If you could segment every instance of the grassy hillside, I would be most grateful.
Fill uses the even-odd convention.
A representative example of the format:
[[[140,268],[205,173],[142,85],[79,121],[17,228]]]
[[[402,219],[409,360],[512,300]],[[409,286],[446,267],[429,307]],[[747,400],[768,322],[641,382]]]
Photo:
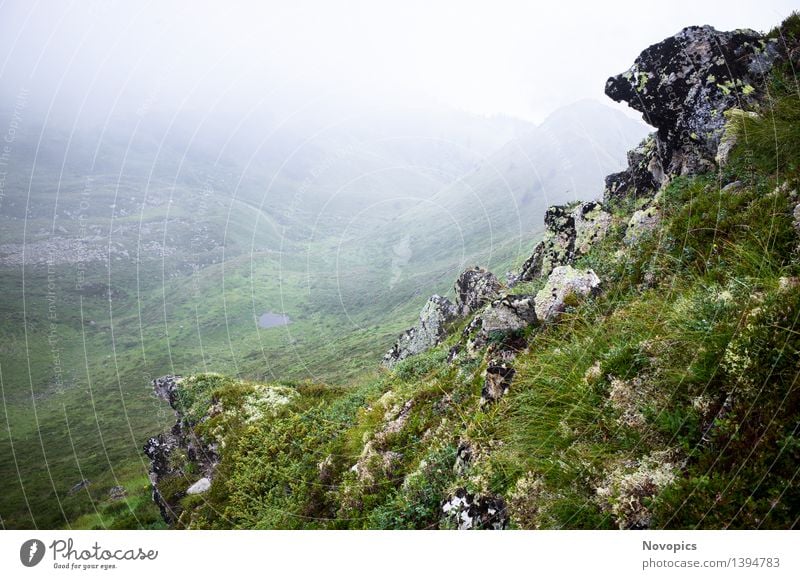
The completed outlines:
[[[165,129],[149,116],[132,125],[70,131],[26,125],[19,128],[0,206],[0,344],[0,371],[3,405],[0,433],[0,471],[8,482],[0,501],[0,526],[11,528],[78,526],[161,526],[151,500],[141,448],[147,437],[168,428],[172,413],[153,397],[149,380],[162,374],[216,371],[251,380],[311,381],[336,386],[376,374],[375,362],[414,319],[430,292],[446,293],[455,274],[474,262],[505,272],[528,251],[540,223],[486,244],[474,207],[463,200],[433,201],[451,182],[480,167],[481,159],[530,126],[441,111],[412,111],[388,120],[376,110],[330,127],[328,118],[305,119],[294,125],[242,129],[220,143],[214,127],[179,118]],[[285,314],[291,324],[264,329],[256,322],[263,313]],[[511,205],[495,208],[493,220],[512,221],[515,209]],[[125,486],[129,502],[109,499],[110,488]],[[616,164],[632,141],[614,140]],[[606,166],[587,168],[598,177]]]
[[[171,474],[159,482],[158,491],[175,507],[176,527],[202,528],[452,528],[462,523],[457,501],[468,501],[492,516],[501,508],[514,528],[796,528],[800,522],[797,463],[800,459],[800,418],[798,216],[800,177],[800,105],[797,76],[788,64],[775,68],[755,115],[731,114],[729,129],[739,136],[728,163],[718,171],[675,177],[652,198],[632,195],[608,203],[612,223],[607,235],[573,265],[594,270],[603,281],[599,297],[568,296],[561,319],[510,334],[490,334],[488,348],[450,363],[447,356],[472,320],[462,320],[439,347],[400,362],[394,369],[353,381],[343,390],[320,389],[310,384],[283,384],[281,403],[270,403],[273,386],[204,374],[185,382],[179,402],[180,424],[205,445],[221,448],[221,460],[208,493],[188,496],[184,490],[201,477],[190,457],[176,456]],[[517,347],[512,387],[493,404],[481,403],[485,369],[498,347],[511,342]],[[630,239],[630,219],[641,209],[659,213],[659,225]],[[514,294],[532,294],[544,287],[544,278],[507,290]],[[796,14],[777,31],[799,40]]]

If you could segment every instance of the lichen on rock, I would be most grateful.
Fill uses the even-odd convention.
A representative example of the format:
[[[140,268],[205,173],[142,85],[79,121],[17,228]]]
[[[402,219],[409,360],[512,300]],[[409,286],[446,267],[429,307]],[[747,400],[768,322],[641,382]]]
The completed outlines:
[[[393,347],[384,355],[382,363],[384,367],[391,368],[399,362],[409,357],[423,352],[435,346],[446,336],[448,327],[457,317],[457,308],[445,297],[434,295],[426,303],[421,312],[416,325],[403,333]]]
[[[751,30],[720,32],[710,26],[692,26],[644,50],[628,71],[608,79],[605,89],[606,94],[617,102],[625,101],[634,109],[642,113],[645,121],[658,129],[657,142],[665,173],[675,175],[701,172],[709,168],[717,153],[725,122],[723,112],[744,102],[754,102],[757,92],[753,87],[760,86],[779,54],[778,44]]]
[[[575,259],[588,253],[592,246],[604,238],[611,224],[611,216],[598,201],[559,206],[551,206],[545,213],[545,232],[542,241],[534,248],[534,252],[523,265],[515,281],[530,281],[540,277],[549,275],[555,267],[573,263]]]
[[[652,517],[651,512],[646,503],[674,481],[679,467],[675,462],[670,451],[658,451],[637,460],[625,461],[610,471],[603,482],[596,489],[596,498],[602,509],[611,513],[620,529],[649,529]]]
[[[578,270],[568,265],[555,268],[550,275],[544,288],[538,292],[535,298],[535,309],[537,318],[543,321],[553,321],[566,309],[569,296],[589,296],[595,294],[599,291],[601,283],[600,279],[593,270]]]

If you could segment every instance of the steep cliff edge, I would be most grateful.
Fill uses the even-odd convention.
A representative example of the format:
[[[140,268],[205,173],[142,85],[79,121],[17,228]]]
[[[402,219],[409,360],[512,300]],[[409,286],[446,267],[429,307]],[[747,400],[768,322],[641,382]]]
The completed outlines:
[[[795,483],[800,452],[800,332],[799,196],[800,161],[799,18],[794,15],[766,36],[750,31],[719,32],[709,27],[690,27],[644,51],[629,70],[608,80],[606,94],[639,110],[657,130],[629,155],[629,168],[607,178],[601,199],[551,208],[545,217],[546,233],[507,286],[481,268],[467,269],[454,284],[455,301],[435,295],[427,302],[416,325],[402,335],[384,358],[382,372],[340,391],[311,384],[254,384],[212,375],[156,380],[155,389],[176,411],[176,427],[147,443],[155,499],[171,525],[196,528],[685,528],[794,528],[800,519],[800,494]]]

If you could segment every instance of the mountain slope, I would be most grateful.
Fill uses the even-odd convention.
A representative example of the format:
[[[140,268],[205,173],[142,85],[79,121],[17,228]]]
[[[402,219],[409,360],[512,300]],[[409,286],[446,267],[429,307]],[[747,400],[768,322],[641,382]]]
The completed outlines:
[[[147,442],[155,498],[167,522],[182,528],[249,528],[795,528],[800,518],[797,484],[799,408],[797,323],[800,301],[798,242],[800,143],[796,66],[800,48],[800,18],[795,14],[768,35],[689,28],[642,53],[631,70],[609,80],[607,91],[616,99],[627,82],[644,114],[657,121],[657,132],[629,155],[630,166],[608,179],[603,201],[552,208],[547,217],[548,231],[512,288],[505,288],[485,269],[468,269],[457,281],[455,304],[434,298],[414,332],[425,330],[430,350],[411,355],[378,377],[339,391],[308,384],[258,384],[212,375],[159,379],[153,385],[177,414],[176,428]],[[710,47],[736,57],[738,67],[716,75],[717,85],[705,83],[719,56]],[[727,123],[706,111],[726,112]]]

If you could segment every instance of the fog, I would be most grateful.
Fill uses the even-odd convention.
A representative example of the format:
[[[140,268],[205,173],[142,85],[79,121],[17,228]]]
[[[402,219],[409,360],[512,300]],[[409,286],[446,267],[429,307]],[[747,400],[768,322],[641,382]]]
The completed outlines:
[[[373,106],[392,108],[414,102],[434,103],[484,115],[507,115],[537,122],[562,105],[585,98],[607,101],[602,94],[605,78],[626,68],[641,49],[688,25],[709,23],[722,30],[742,27],[771,28],[790,12],[795,2],[784,0],[751,1],[589,2],[307,2],[113,2],[88,0],[77,2],[4,2],[0,8],[0,109],[8,113],[22,90],[28,115],[49,124],[88,126],[114,121],[161,117],[170,121],[178,115],[233,127],[244,119],[250,126],[271,119],[308,115],[329,116]]]

